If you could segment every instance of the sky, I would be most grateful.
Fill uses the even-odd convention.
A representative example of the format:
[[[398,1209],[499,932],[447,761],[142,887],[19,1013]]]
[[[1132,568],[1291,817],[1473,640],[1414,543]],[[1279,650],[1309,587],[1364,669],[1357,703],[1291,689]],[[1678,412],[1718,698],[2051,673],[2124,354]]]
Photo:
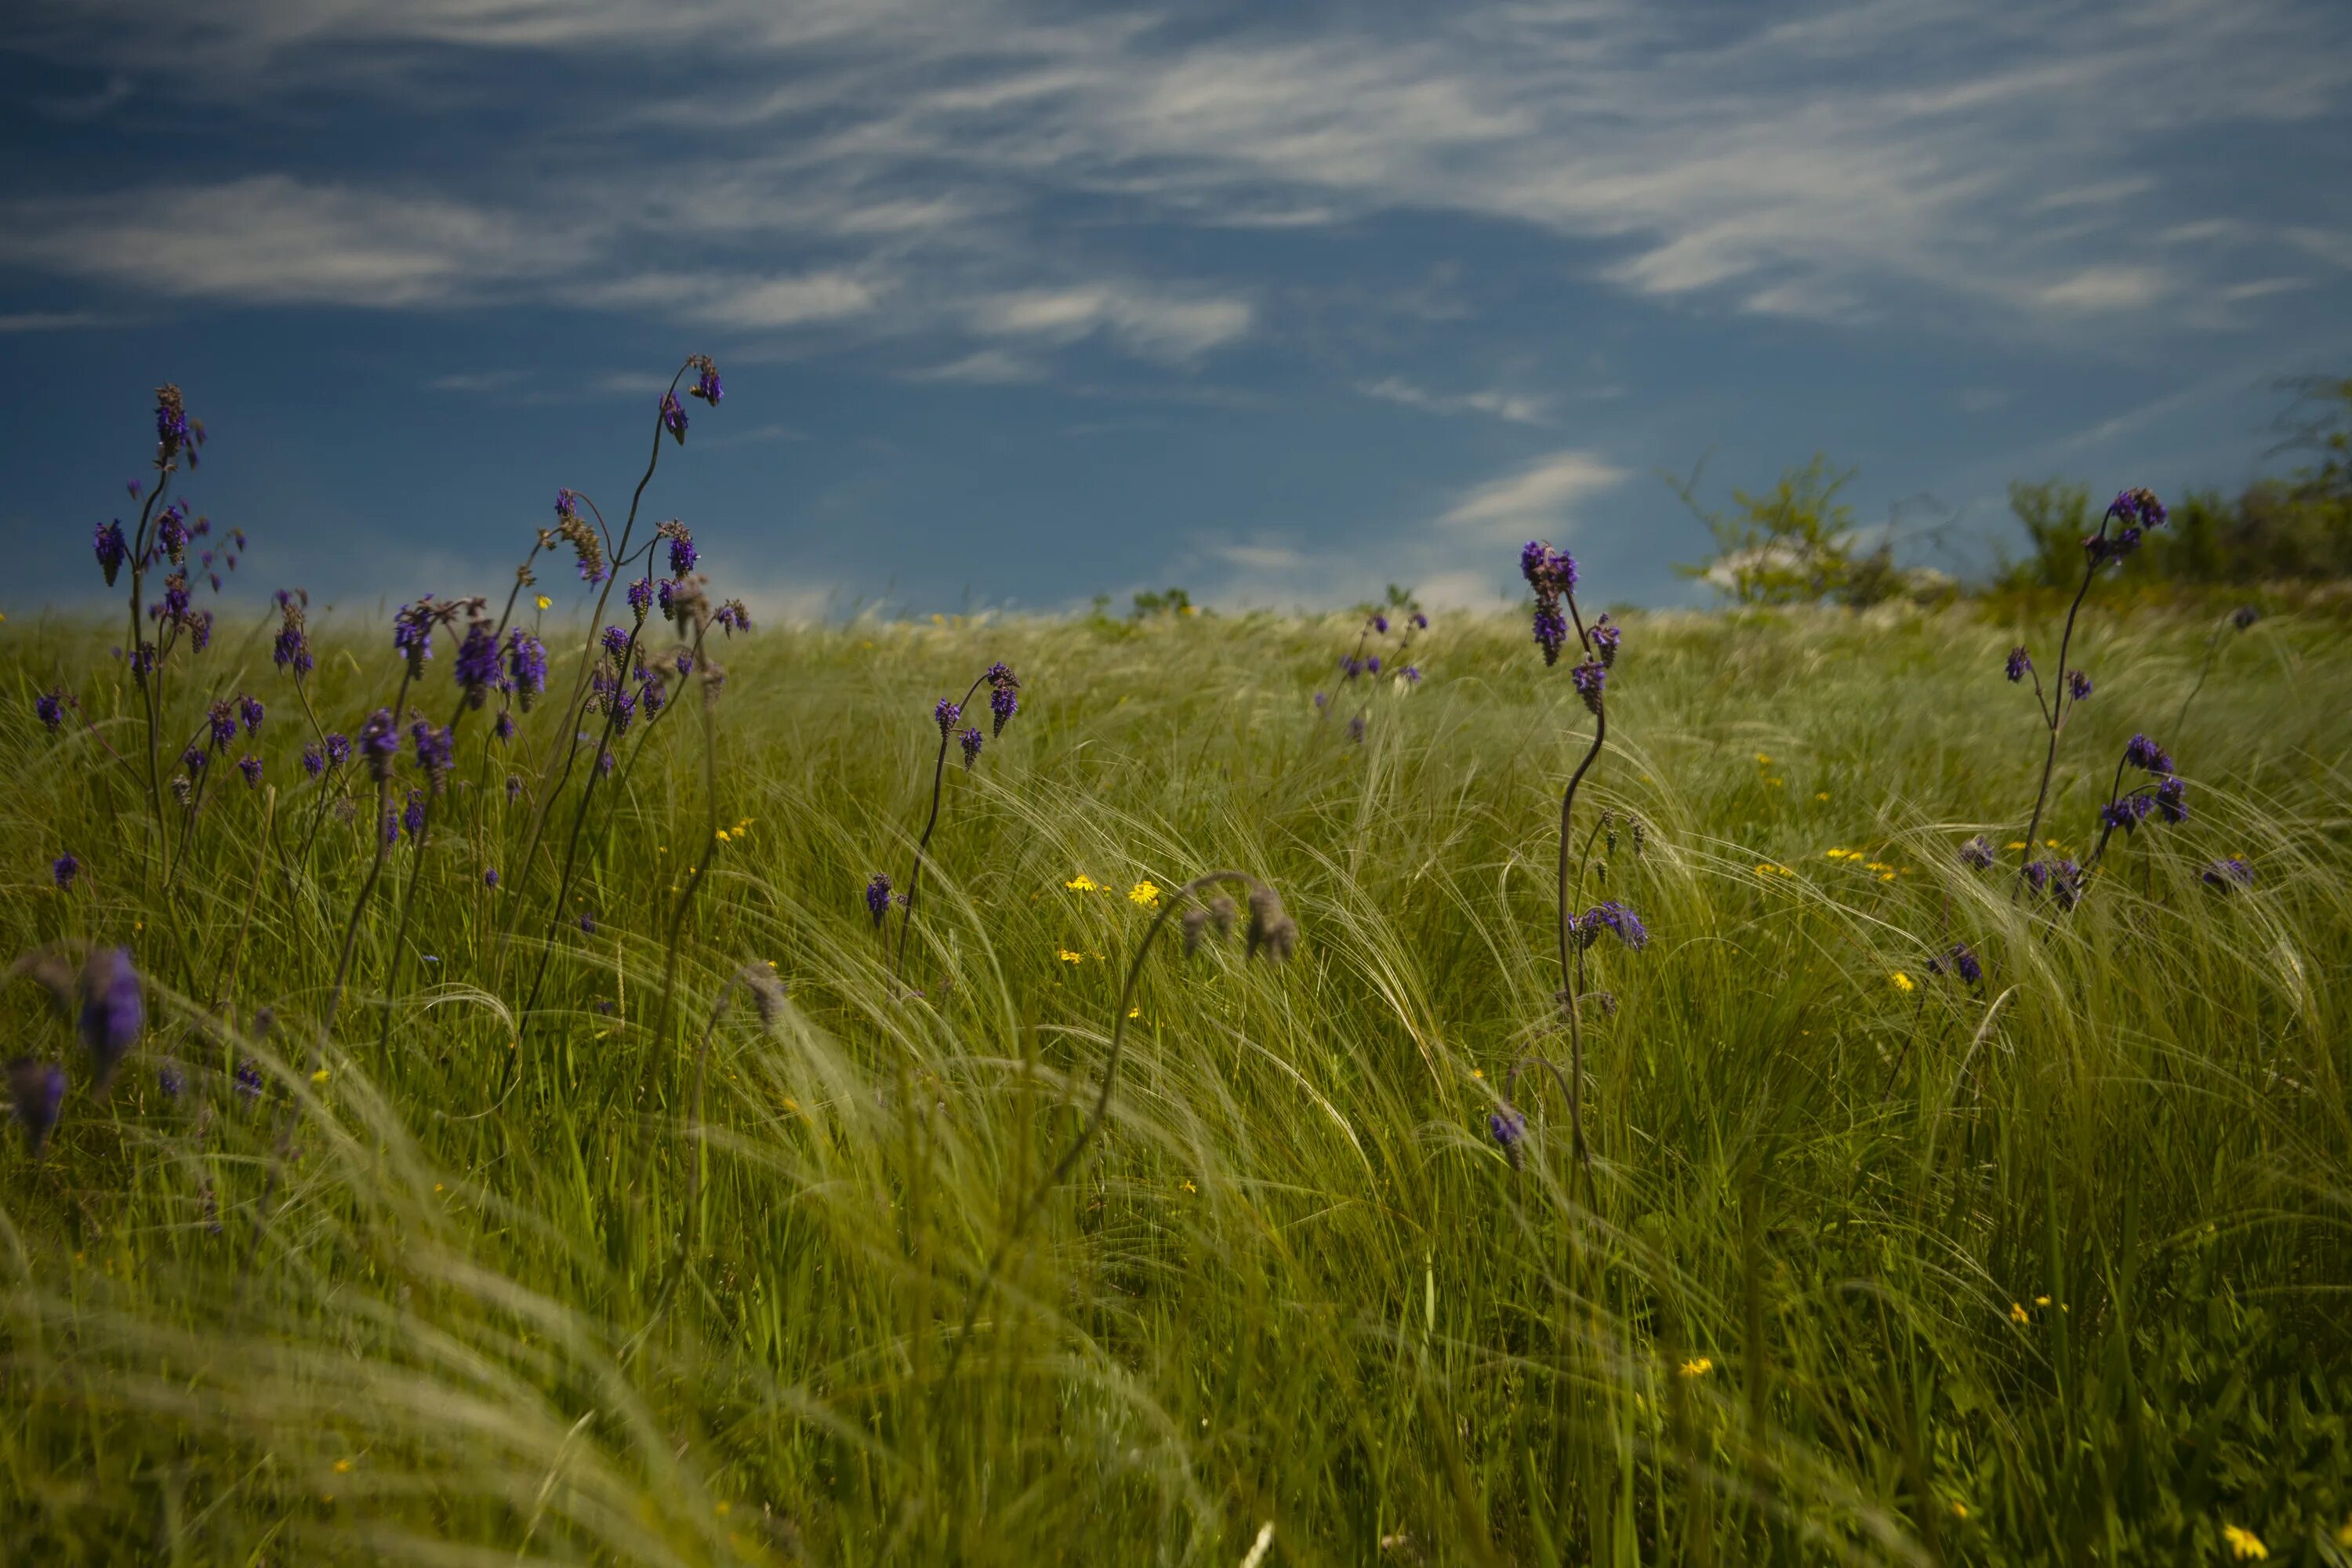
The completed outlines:
[[[2015,534],[2004,494],[2012,478],[2231,489],[2271,469],[2286,377],[2352,374],[2352,8],[2336,0],[2153,0],[2126,5],[1917,0],[1761,6],[1698,0],[1172,6],[641,0],[581,7],[536,0],[16,1],[0,50],[0,609],[83,604],[100,591],[87,542],[152,451],[152,387],[173,380],[212,433],[192,503],[251,538],[236,590],[296,585],[352,605],[500,588],[568,485],[617,518],[646,464],[659,390],[688,353],[715,357],[728,390],[661,458],[644,515],[687,521],[716,584],[774,616],[1058,609],[1173,584],[1214,605],[1341,606],[1400,582],[1439,608],[1502,603],[1528,537],[1572,549],[1597,602],[1703,604],[1708,591],[1675,573],[1708,545],[1666,475],[1717,506],[1821,452],[1858,471],[1846,496],[1907,562],[1980,572]]]

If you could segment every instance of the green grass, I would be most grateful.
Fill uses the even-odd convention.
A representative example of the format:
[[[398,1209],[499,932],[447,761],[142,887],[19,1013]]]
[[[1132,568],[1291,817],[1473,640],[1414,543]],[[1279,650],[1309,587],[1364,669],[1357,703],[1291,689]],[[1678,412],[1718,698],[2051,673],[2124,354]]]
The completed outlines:
[[[86,732],[46,733],[30,698],[63,676],[118,751],[142,744],[98,631],[10,624],[0,857],[10,946],[125,942],[151,980],[152,1036],[106,1098],[32,980],[0,992],[16,1047],[74,1063],[74,1089],[46,1157],[0,1152],[0,1536],[25,1563],[1238,1563],[1271,1521],[1269,1564],[2221,1562],[2225,1524],[2257,1533],[2275,1563],[2352,1562],[2352,1127],[2345,1097],[2352,921],[2352,634],[2324,616],[2278,616],[2229,643],[2184,726],[2170,726],[2206,647],[2203,617],[2091,607],[2078,662],[2098,679],[2064,741],[2049,830],[2080,854],[2123,741],[2146,728],[2179,757],[2195,817],[2116,846],[2081,910],[2062,920],[1953,859],[1971,832],[2014,838],[2031,802],[2042,731],[2000,657],[2017,637],[2055,646],[2050,613],[1633,618],[1611,690],[1611,742],[1577,809],[1638,814],[1606,858],[1604,886],[1649,921],[1647,951],[1592,950],[1613,1015],[1587,1006],[1591,1181],[1574,1167],[1556,1085],[1521,1079],[1533,1131],[1517,1173],[1485,1131],[1499,1083],[1525,1047],[1561,1056],[1550,923],[1559,798],[1590,721],[1515,620],[1439,622],[1418,691],[1381,689],[1360,748],[1308,707],[1352,625],[1258,619],[864,626],[733,643],[709,774],[692,704],[649,732],[587,837],[578,925],[561,925],[541,1012],[519,1021],[540,925],[502,953],[499,921],[551,891],[478,714],[417,881],[398,998],[383,1000],[409,847],[362,926],[355,981],[313,1082],[308,1054],[371,837],[331,816],[310,854],[294,700],[257,638],[206,654],[203,679],[263,695],[273,800],[216,777],[171,900],[147,890],[144,799]],[[1147,959],[1110,1126],[956,1334],[1012,1215],[1083,1122],[1122,972],[1150,914],[1124,895],[1229,865],[1274,882],[1303,931],[1288,965],[1163,943]],[[969,775],[954,764],[900,997],[859,895],[877,868],[904,882],[937,741],[929,709],[996,658],[1022,672],[1024,710]],[[346,729],[392,689],[389,647],[323,644],[314,699]],[[673,884],[708,862],[684,928],[679,1005],[658,1029]],[[1981,993],[1927,973],[1927,959],[1963,938],[1985,958]],[[2222,897],[2198,873],[2229,853],[2253,862],[2257,887]],[[762,1010],[730,977],[772,962],[785,995]],[[47,864],[71,847],[87,870],[60,895]],[[258,1104],[230,1081],[244,1057],[268,1075]]]

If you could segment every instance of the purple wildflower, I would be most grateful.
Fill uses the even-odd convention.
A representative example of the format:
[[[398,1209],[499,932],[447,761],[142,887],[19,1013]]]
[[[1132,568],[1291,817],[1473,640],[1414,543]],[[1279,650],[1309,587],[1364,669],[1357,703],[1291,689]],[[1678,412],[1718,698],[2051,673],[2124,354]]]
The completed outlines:
[[[236,766],[249,787],[258,787],[263,778],[263,761],[257,755],[248,753],[239,759]]]
[[[156,521],[157,548],[176,566],[184,563],[186,548],[191,536],[187,526],[184,502],[175,500],[161,513]]]
[[[1313,697],[1314,706],[1318,710],[1322,710],[1328,705],[1329,699],[1328,693],[1318,690]]]
[[[417,604],[403,605],[395,616],[394,637],[394,649],[406,657],[410,679],[422,679],[425,663],[432,658],[431,638],[436,612],[429,595]]]
[[[228,700],[221,699],[211,702],[207,710],[207,721],[211,748],[223,751],[236,740],[237,722],[236,709]]]
[[[519,774],[509,773],[507,779],[505,787],[507,797],[511,804],[520,797],[523,788],[523,782]]]
[[[730,637],[737,630],[748,634],[751,628],[746,607],[740,599],[730,599],[722,604],[713,616],[714,622]]]
[[[976,728],[968,728],[961,731],[958,737],[962,751],[964,764],[968,770],[973,765],[981,753],[984,738],[982,731]]]
[[[426,814],[425,795],[421,790],[412,789],[407,792],[406,800],[400,819],[402,827],[412,839],[421,837],[425,825]]]
[[[301,754],[301,764],[307,775],[315,780],[326,768],[326,758],[315,743],[305,743]]]
[[[1390,624],[1384,614],[1374,613],[1369,621],[1372,630],[1378,635],[1386,635],[1390,628]]]
[[[1416,629],[1427,629],[1429,623],[1425,614],[1416,611],[1411,617],[1411,626]]]
[[[1622,640],[1622,628],[1612,623],[1608,614],[1604,613],[1597,618],[1589,634],[1595,656],[1604,668],[1612,667]]]
[[[349,761],[352,753],[352,742],[348,737],[340,732],[331,732],[326,735],[324,744],[326,760],[331,766],[341,766]]]
[[[2157,810],[2164,823],[2176,825],[2187,821],[2190,816],[2185,802],[2185,783],[2176,776],[2166,778],[2157,790],[2155,801]]]
[[[13,1059],[8,1066],[8,1082],[16,1119],[25,1129],[30,1153],[37,1159],[58,1121],[67,1086],[67,1076],[60,1066],[28,1057]]]
[[[688,395],[700,399],[715,408],[720,402],[724,394],[722,382],[714,366],[706,362],[700,370],[696,384]]]
[[[265,714],[264,705],[257,700],[248,695],[240,694],[236,700],[238,713],[248,735],[257,734],[264,720]]]
[[[1650,936],[1637,913],[1621,901],[1609,900],[1574,919],[1574,929],[1580,933],[1585,945],[1590,946],[1604,929],[1617,936],[1628,948],[1638,951],[1646,945]]]
[[[35,707],[37,717],[50,731],[55,732],[61,728],[67,699],[59,689],[52,689],[37,696]]]
[[[523,710],[528,713],[535,698],[545,691],[548,676],[548,664],[545,647],[538,638],[517,629],[509,634],[507,656],[509,673]]]
[[[1514,1169],[1519,1168],[1522,1153],[1520,1146],[1525,1133],[1525,1121],[1523,1115],[1514,1109],[1506,1106],[1490,1113],[1488,1120],[1490,1134],[1503,1150]]]
[[[950,699],[941,698],[935,707],[934,716],[944,738],[961,718],[961,706]]]
[[[694,570],[698,559],[698,552],[688,531],[680,524],[670,536],[668,553],[669,574],[673,578],[683,579]]]
[[[495,868],[486,868],[483,874],[484,884],[488,889],[495,889],[499,886],[500,879],[499,871]]]
[[[191,775],[201,773],[208,763],[209,754],[198,746],[192,744],[184,751],[180,759],[183,768]]]
[[[2232,857],[2213,861],[2200,874],[2202,883],[2226,893],[2252,887],[2256,877],[2250,864],[2241,858]]]
[[[1982,835],[1978,835],[1962,845],[1958,852],[1958,858],[1963,866],[1972,869],[1988,869],[1995,864],[1996,852],[1990,841]]]
[[[991,692],[990,702],[993,724],[993,733],[1000,735],[1006,723],[1019,711],[1019,696],[1008,669],[1003,679],[994,684]],[[1003,669],[1000,664],[996,668]]]
[[[892,882],[886,873],[877,872],[870,879],[865,890],[865,900],[873,921],[878,927],[887,914],[892,900]]]
[[[651,578],[633,580],[626,590],[627,602],[636,619],[642,622],[652,607],[654,596],[654,585]]]
[[[493,731],[496,738],[502,742],[511,740],[516,732],[516,724],[510,710],[501,710],[494,721]]]
[[[2147,528],[2158,528],[2166,525],[2169,514],[2155,493],[2142,486],[2120,491],[2108,510],[2108,516]]]
[[[631,634],[625,629],[617,626],[607,626],[601,634],[601,645],[605,654],[617,663],[625,658],[632,640]]]
[[[61,890],[69,890],[80,868],[80,862],[71,851],[68,850],[58,856],[53,863],[52,873],[55,885]]]
[[[437,793],[444,787],[454,762],[454,737],[452,730],[446,727],[436,727],[421,719],[411,727],[411,738],[417,761],[433,790]]]
[[[93,537],[93,546],[96,558],[101,568],[107,585],[110,587],[115,584],[120,568],[128,555],[128,547],[121,521],[117,520],[95,527]]]
[[[1359,712],[1350,719],[1349,727],[1351,740],[1358,743],[1361,743],[1365,738],[1367,731],[1366,716]]]
[[[1929,959],[1927,966],[1930,973],[1950,973],[1970,986],[1981,984],[1982,969],[1979,959],[1966,943],[1955,943],[1943,956]]]
[[[310,673],[315,666],[307,640],[307,628],[302,610],[287,595],[285,590],[279,590],[282,621],[273,646],[273,663],[281,669],[290,668],[297,677]]]
[[[98,1089],[102,1090],[121,1061],[144,1031],[145,1016],[141,983],[125,948],[102,948],[92,952],[82,976],[79,1034],[95,1061]]]
[[[2067,679],[2069,696],[2077,702],[2092,694],[2093,683],[2084,672],[2076,669],[2068,671]]]
[[[614,771],[616,764],[616,758],[610,750],[602,750],[598,757],[596,766],[600,776],[609,777]]]
[[[1602,710],[1603,691],[1607,672],[1606,666],[1589,658],[1572,668],[1571,679],[1578,693],[1590,711],[1598,716]]]
[[[264,1087],[264,1079],[258,1063],[249,1058],[240,1058],[233,1071],[233,1079],[236,1089],[241,1098],[249,1102],[258,1100]]]
[[[167,1061],[159,1065],[157,1072],[158,1088],[167,1098],[177,1100],[184,1094],[187,1087],[185,1072],[177,1063]]]
[[[2158,745],[2143,734],[2136,733],[2127,743],[2124,756],[2126,764],[2159,775],[2169,775],[2174,770],[2174,760]]]
[[[488,691],[498,687],[501,678],[500,659],[494,628],[488,620],[472,620],[457,656],[454,673],[467,708],[480,708]]]
[[[658,414],[662,427],[667,429],[676,442],[682,444],[688,426],[688,418],[682,405],[673,392],[665,392],[660,403]]]
[[[1572,592],[1580,576],[1572,557],[1564,552],[1556,551],[1539,542],[1531,541],[1522,549],[1521,573],[1539,598]]]
[[[1534,640],[1542,648],[1547,667],[1555,665],[1568,637],[1569,629],[1566,616],[1559,608],[1539,604],[1534,613],[1533,623]]]
[[[2103,828],[2110,831],[2119,828],[2129,835],[2153,806],[2145,795],[2130,795],[2105,804],[2100,810],[2100,821]]]
[[[2007,658],[2005,668],[2006,678],[2012,683],[2021,682],[2033,668],[2026,647],[2020,644],[2012,648]]]
[[[596,931],[596,923],[593,913],[584,911],[576,918],[579,928],[585,934],[593,935]]]
[[[387,783],[399,750],[399,736],[396,723],[389,709],[377,709],[363,724],[358,738],[359,749],[367,765],[372,781],[379,784]],[[331,756],[332,740],[331,736],[330,746]]]

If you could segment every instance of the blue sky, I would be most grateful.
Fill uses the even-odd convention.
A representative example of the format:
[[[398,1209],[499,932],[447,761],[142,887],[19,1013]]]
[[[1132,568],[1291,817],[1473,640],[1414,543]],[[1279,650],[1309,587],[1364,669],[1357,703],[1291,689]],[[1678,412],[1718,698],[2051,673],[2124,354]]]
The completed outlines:
[[[175,379],[215,436],[194,499],[253,537],[247,587],[298,584],[354,604],[496,585],[566,484],[623,505],[643,461],[656,389],[687,352],[717,356],[729,394],[663,461],[647,508],[693,525],[716,579],[772,612],[1056,607],[1171,583],[1222,604],[1341,605],[1400,580],[1442,605],[1495,603],[1531,534],[1574,549],[1598,597],[1662,605],[1698,595],[1671,573],[1705,538],[1657,474],[1706,458],[1706,494],[1761,486],[1818,448],[1862,471],[1850,493],[1865,522],[1901,521],[1911,560],[1981,565],[2012,477],[2233,488],[2262,469],[2286,375],[2352,372],[2352,6],[2267,0],[2097,5],[1877,0],[1794,7],[1658,3],[1118,6],[637,0],[586,8],[522,0],[261,0],[214,5],[32,0],[0,41],[0,538],[15,564],[0,608],[95,591],[86,541],[148,448],[150,389]]]

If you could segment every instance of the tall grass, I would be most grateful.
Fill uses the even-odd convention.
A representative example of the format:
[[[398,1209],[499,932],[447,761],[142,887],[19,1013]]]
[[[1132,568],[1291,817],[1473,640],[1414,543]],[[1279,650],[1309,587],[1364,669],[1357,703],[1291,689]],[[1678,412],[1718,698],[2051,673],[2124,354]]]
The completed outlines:
[[[666,724],[605,787],[615,813],[581,862],[530,1026],[517,1013],[538,921],[499,958],[535,803],[509,800],[495,741],[466,734],[404,919],[381,903],[361,925],[349,991],[315,1077],[310,1038],[375,839],[365,812],[297,853],[310,807],[288,726],[263,731],[268,789],[215,780],[170,910],[140,895],[144,805],[85,731],[45,731],[31,700],[63,672],[106,666],[101,630],[10,622],[0,845],[10,952],[79,939],[128,943],[150,977],[154,1031],[102,1100],[78,1080],[47,1155],[0,1154],[0,1536],[25,1563],[1239,1563],[1271,1522],[1267,1563],[2216,1561],[2233,1525],[2284,1562],[2342,1562],[2352,1504],[2352,1131],[2345,1096],[2352,914],[2352,637],[2316,616],[2263,621],[2166,742],[2192,786],[2193,820],[2115,844],[2079,910],[2064,918],[1953,856],[1971,834],[2013,840],[2041,760],[1999,666],[2025,627],[1969,611],[1633,619],[1591,807],[1639,814],[1594,885],[1641,908],[1654,939],[1638,961],[1596,947],[1585,1052],[1591,1179],[1576,1172],[1557,1085],[1528,1077],[1522,1169],[1486,1135],[1501,1081],[1552,998],[1557,797],[1591,721],[1508,621],[1443,620],[1417,644],[1422,684],[1381,683],[1363,746],[1317,745],[1310,695],[1353,623],[1181,617],[1130,629],[1040,620],[776,632],[734,647],[719,722]],[[1288,966],[1156,951],[1142,974],[1110,1119],[1072,1182],[1040,1209],[956,1340],[996,1244],[1093,1107],[1124,963],[1155,911],[1127,895],[1230,865],[1277,885],[1302,931]],[[2124,738],[2172,712],[2198,669],[2204,619],[2142,610],[2078,633],[2101,676],[2053,776],[2046,832],[2084,848]],[[903,988],[861,896],[872,867],[908,861],[926,808],[937,691],[994,658],[1021,670],[1024,710],[977,771],[950,770]],[[363,712],[396,669],[384,637],[317,616],[316,703]],[[69,1033],[28,980],[0,993],[13,1038],[59,1056]],[[220,679],[266,691],[265,639],[222,624]],[[135,694],[105,678],[81,696],[100,735],[135,737]],[[673,889],[701,878],[667,1015]],[[1956,940],[1983,955],[1981,989],[1925,969]],[[2219,894],[2199,874],[2223,854],[2256,867],[2252,890]],[[69,847],[85,870],[61,893],[47,868]]]

